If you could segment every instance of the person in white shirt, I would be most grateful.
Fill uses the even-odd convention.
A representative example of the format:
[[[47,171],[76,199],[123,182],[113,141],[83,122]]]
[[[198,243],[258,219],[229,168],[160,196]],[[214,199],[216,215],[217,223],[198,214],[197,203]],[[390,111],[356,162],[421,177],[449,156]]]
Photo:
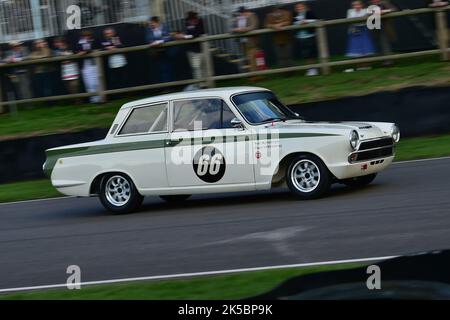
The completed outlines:
[[[87,58],[83,60],[82,75],[85,88],[87,92],[91,93],[98,92],[99,88],[98,70],[95,62],[93,58]],[[78,54],[82,55],[90,53],[96,49],[95,40],[92,32],[88,31],[83,31],[78,44]],[[96,95],[89,98],[91,103],[101,103],[101,97]]]
[[[296,42],[295,46],[296,58],[305,59],[307,64],[312,64],[316,63],[318,55],[316,41],[316,36],[315,31],[312,27],[311,29],[305,29],[299,30],[296,34]],[[299,3],[295,6],[294,25],[303,25],[317,21],[317,18],[313,11],[304,3]],[[306,76],[315,76],[319,74],[317,67],[307,70]]]
[[[61,78],[64,84],[65,90],[70,94],[76,94],[80,92],[80,72],[78,62],[73,60],[66,60],[61,62]],[[65,39],[61,37],[57,37],[53,42],[54,49],[53,54],[56,56],[69,56],[74,54],[69,48],[67,43]]]
[[[109,88],[116,89],[124,87],[124,82],[126,78],[126,72],[127,60],[125,54],[114,54],[108,56],[108,80]],[[111,27],[107,27],[103,32],[104,37],[101,45],[103,50],[112,50],[124,47],[123,46],[120,36],[117,33],[115,29]]]

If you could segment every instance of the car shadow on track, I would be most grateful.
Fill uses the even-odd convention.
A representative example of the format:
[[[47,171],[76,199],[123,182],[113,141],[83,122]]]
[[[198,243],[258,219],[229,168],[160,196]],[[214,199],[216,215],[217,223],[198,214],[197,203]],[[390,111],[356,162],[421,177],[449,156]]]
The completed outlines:
[[[206,212],[219,208],[217,207],[227,208],[232,211],[239,206],[239,210],[251,210],[266,205],[293,203],[292,205],[300,204],[302,206],[307,206],[322,203],[341,201],[347,201],[351,197],[363,197],[383,187],[383,184],[375,184],[359,189],[355,189],[339,185],[334,185],[327,196],[314,200],[298,200],[292,196],[287,188],[264,191],[255,191],[251,192],[196,195],[185,201],[178,203],[168,203],[162,200],[158,197],[147,197],[142,206],[138,211],[126,215],[116,216],[110,213],[103,208],[99,202],[98,198],[85,199],[81,205],[73,206],[65,204],[63,208],[54,208],[43,213],[35,217],[36,219],[57,220],[85,219],[95,221],[109,216],[114,219],[120,217],[124,218],[129,217],[145,215],[154,215],[181,214],[187,210],[199,210]],[[81,201],[81,199],[74,199],[74,201]],[[65,213],[61,216],[61,210]]]
[[[199,195],[193,196],[187,200],[176,203],[168,203],[156,197],[149,197],[135,214],[154,213],[159,212],[170,211],[179,209],[180,211],[188,209],[202,208],[206,209],[221,206],[233,208],[235,206],[258,204],[283,202],[302,203],[313,203],[317,201],[322,201],[333,200],[343,196],[363,194],[378,189],[381,185],[375,184],[359,189],[352,188],[340,185],[333,186],[328,194],[322,198],[314,200],[299,200],[292,196],[288,189],[280,189],[268,191],[260,191],[237,193],[221,194]]]

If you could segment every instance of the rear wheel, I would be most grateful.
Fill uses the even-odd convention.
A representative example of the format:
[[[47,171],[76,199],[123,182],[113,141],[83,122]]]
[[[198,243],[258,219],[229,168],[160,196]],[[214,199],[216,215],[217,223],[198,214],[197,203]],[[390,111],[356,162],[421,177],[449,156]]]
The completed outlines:
[[[367,186],[368,185],[376,178],[377,174],[376,173],[374,174],[358,177],[342,180],[342,183],[350,187],[354,188]]]
[[[169,203],[177,203],[182,202],[188,199],[191,195],[168,195],[164,196],[160,196],[161,199]]]
[[[142,203],[144,197],[140,195],[131,179],[127,175],[120,173],[110,174],[104,176],[101,181],[99,195],[102,205],[111,212],[117,214],[124,214],[132,212],[138,209]]]
[[[311,155],[302,155],[295,158],[291,163],[286,172],[286,179],[288,187],[295,196],[300,199],[313,199],[321,197],[329,190],[331,183],[331,177],[327,167],[325,165],[318,157]]]

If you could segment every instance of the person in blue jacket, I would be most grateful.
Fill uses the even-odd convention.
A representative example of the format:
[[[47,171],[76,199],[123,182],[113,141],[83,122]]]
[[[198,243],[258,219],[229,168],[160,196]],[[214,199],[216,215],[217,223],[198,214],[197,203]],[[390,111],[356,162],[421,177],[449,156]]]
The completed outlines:
[[[166,82],[174,81],[173,68],[173,62],[171,58],[173,57],[173,52],[172,48],[159,47],[163,44],[172,40],[169,28],[160,21],[160,18],[155,16],[151,18],[146,31],[146,38],[147,42],[152,48],[150,51],[150,55],[152,59],[152,70],[156,76],[157,81],[161,83]]]

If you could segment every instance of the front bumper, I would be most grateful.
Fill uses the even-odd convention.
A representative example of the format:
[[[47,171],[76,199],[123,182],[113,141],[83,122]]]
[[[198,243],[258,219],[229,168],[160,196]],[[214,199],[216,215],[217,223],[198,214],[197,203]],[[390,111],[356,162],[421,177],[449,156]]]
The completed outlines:
[[[380,172],[387,168],[392,162],[394,158],[394,155],[388,157],[363,161],[355,163],[345,163],[333,165],[329,167],[330,172],[339,180],[351,178],[368,175]]]

